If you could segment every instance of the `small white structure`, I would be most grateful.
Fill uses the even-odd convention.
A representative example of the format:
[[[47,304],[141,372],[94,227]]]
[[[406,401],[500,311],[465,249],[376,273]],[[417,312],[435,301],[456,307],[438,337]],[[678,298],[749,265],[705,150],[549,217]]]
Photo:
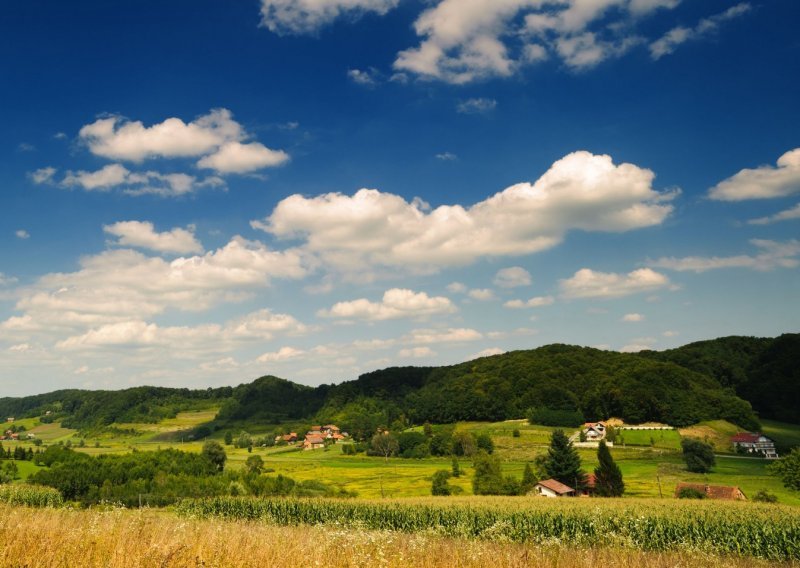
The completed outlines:
[[[533,489],[539,495],[547,497],[562,497],[575,495],[575,490],[572,488],[554,479],[549,479],[538,482]]]

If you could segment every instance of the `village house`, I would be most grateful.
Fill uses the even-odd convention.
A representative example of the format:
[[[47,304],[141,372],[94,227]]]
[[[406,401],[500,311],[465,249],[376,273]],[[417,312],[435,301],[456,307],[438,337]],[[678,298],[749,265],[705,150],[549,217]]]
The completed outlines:
[[[275,437],[275,442],[278,443],[280,442],[293,443],[297,442],[298,438],[297,434],[294,431],[289,434],[283,435],[279,435]]]
[[[539,495],[546,497],[559,497],[574,496],[576,493],[574,489],[554,479],[547,479],[536,484],[534,488],[534,492]]]
[[[731,442],[735,450],[753,454],[760,454],[769,459],[777,459],[778,455],[773,440],[759,433],[739,432],[731,438]]]
[[[585,437],[586,441],[598,441],[605,438],[606,434],[606,425],[602,422],[595,423],[585,423],[582,432]]]
[[[303,443],[303,450],[312,450],[326,447],[325,446],[325,438],[313,432],[307,434]]]
[[[7,417],[7,422],[10,423],[15,421],[15,417]]]
[[[682,490],[689,489],[704,495],[709,499],[724,500],[746,500],[746,497],[739,487],[733,486],[715,486],[699,483],[680,483],[676,486],[675,493],[675,497],[680,498]]]

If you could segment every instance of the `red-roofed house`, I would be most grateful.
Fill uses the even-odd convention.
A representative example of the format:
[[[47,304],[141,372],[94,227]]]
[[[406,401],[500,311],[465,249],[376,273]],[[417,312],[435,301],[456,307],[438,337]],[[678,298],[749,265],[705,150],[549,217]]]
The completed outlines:
[[[706,495],[707,498],[721,500],[745,500],[747,499],[743,492],[738,487],[732,486],[711,486],[706,484],[690,483],[680,483],[676,486],[675,493],[675,497],[678,498],[684,489],[690,489],[702,494]]]
[[[602,422],[595,423],[584,423],[583,433],[587,441],[594,441],[599,440],[605,438],[606,434],[606,425]]]
[[[325,446],[325,440],[322,436],[313,434],[307,434],[303,443],[303,450],[312,450],[326,447]]]
[[[731,437],[731,442],[736,450],[754,454],[760,454],[769,459],[777,459],[778,455],[773,441],[762,434],[757,434],[746,432],[741,432]]]
[[[538,482],[533,489],[540,495],[547,497],[555,497],[574,496],[576,491],[572,488],[554,479],[548,479]]]

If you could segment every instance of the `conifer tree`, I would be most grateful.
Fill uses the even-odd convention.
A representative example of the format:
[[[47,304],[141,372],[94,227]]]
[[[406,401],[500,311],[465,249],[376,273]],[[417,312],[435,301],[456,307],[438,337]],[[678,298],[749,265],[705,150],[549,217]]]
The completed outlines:
[[[597,495],[605,497],[618,497],[623,494],[625,488],[620,468],[615,463],[607,446],[605,440],[601,440],[598,449],[597,455],[599,463],[598,467],[594,470],[595,478],[595,491]]]
[[[544,468],[546,473],[549,477],[577,490],[582,489],[585,485],[585,475],[581,470],[581,460],[575,449],[563,431],[559,429],[554,431],[551,436],[551,442]]]
[[[532,489],[538,482],[532,468],[531,467],[530,463],[526,463],[523,473],[521,484],[521,488],[524,493],[526,493]]]

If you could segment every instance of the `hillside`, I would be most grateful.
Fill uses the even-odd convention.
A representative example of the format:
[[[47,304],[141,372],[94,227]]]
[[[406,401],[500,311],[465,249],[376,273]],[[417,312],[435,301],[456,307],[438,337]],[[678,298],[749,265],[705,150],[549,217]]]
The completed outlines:
[[[800,334],[783,334],[776,339],[734,336],[692,343],[675,349],[659,352],[652,351],[642,352],[640,356],[660,361],[671,362],[716,379],[723,386],[733,388],[739,397],[749,401],[762,418],[768,418],[791,423],[800,423],[800,367],[797,363],[800,359]]]
[[[616,416],[631,422],[656,421],[684,426],[707,420],[725,419],[747,429],[758,429],[758,415],[785,422],[800,423],[800,379],[796,362],[800,353],[800,334],[788,334],[775,338],[728,337],[694,343],[668,351],[627,354],[560,344],[492,356],[445,367],[396,367],[375,371],[337,385],[305,386],[270,375],[236,387],[197,390],[143,387],[114,391],[65,390],[27,397],[0,399],[0,416],[39,417],[78,429],[96,429],[116,423],[156,422],[185,410],[217,406],[222,408],[214,426],[252,422],[277,424],[288,421],[335,421],[357,433],[400,421],[446,423],[461,420],[499,420],[524,417],[533,408],[564,412],[580,419],[593,420]]]

